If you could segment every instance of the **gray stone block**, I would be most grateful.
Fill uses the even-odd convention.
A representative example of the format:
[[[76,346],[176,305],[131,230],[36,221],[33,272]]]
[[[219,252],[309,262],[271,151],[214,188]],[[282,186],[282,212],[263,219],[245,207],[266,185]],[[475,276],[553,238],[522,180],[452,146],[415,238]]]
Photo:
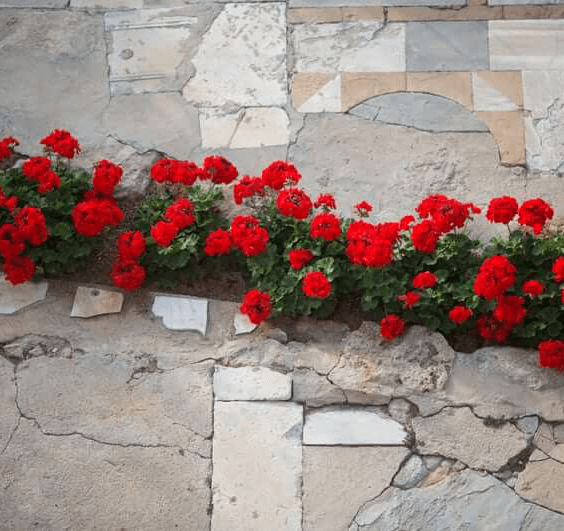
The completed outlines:
[[[382,1],[374,0],[289,0],[289,7],[315,7],[319,8],[328,7],[356,7],[380,5],[385,6],[429,6],[440,7],[463,6],[467,4],[466,0],[380,0]]]
[[[488,5],[492,6],[501,5],[551,5],[564,4],[564,0],[488,0]]]
[[[33,8],[64,8],[68,6],[70,0],[0,0],[0,7]]]
[[[488,37],[488,29],[487,22],[411,22],[406,24],[406,63],[408,71],[450,71],[473,70],[489,70]]]

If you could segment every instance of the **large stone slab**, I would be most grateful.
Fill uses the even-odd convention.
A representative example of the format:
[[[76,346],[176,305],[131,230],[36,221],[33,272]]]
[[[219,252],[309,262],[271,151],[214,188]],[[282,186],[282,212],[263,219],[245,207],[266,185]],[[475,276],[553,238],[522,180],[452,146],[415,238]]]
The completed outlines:
[[[46,295],[48,287],[48,282],[42,281],[37,283],[27,282],[17,285],[12,284],[1,275],[0,278],[0,314],[12,314],[19,310],[44,299]]]
[[[390,488],[375,500],[367,502],[354,519],[357,527],[351,527],[357,531],[375,531],[397,529],[404,531],[419,531],[426,529],[437,531],[482,531],[486,528],[490,531],[504,531],[521,529],[529,531],[542,531],[548,529],[560,529],[564,524],[564,516],[527,503],[520,498],[507,486],[492,476],[467,469],[459,474],[450,475],[444,480],[426,488],[417,488],[409,490]]]
[[[292,381],[291,376],[262,367],[243,367],[239,368],[217,367],[214,373],[213,383],[215,400],[231,401],[236,400],[290,400],[292,393]]]
[[[212,393],[211,371],[207,368],[180,368],[164,372],[159,369],[155,358],[147,356],[124,356],[84,354],[72,359],[40,357],[28,360],[19,366],[17,374],[19,407],[25,416],[36,419],[44,432],[55,434],[79,433],[102,442],[125,445],[134,444],[150,446],[166,445],[206,455],[210,452]]]
[[[196,72],[183,89],[183,95],[186,100],[199,106],[268,106],[285,105],[287,100],[286,61],[286,32],[285,3],[255,3],[227,4],[214,21],[203,37],[200,45],[192,60]]]
[[[213,510],[211,530],[216,531],[263,531],[268,528],[283,531],[301,531],[301,482],[302,460],[301,438],[303,417],[301,405],[290,403],[216,402],[214,410],[214,428],[213,451],[214,466],[212,483],[213,497]]]
[[[486,124],[462,105],[446,98],[430,94],[415,92],[400,92],[371,98],[351,109],[350,114],[389,124],[415,128],[421,130],[433,132],[484,132],[488,131]]]
[[[361,21],[323,24],[302,24],[294,26],[290,36],[294,61],[294,71],[301,73],[380,72],[405,72],[405,24],[389,24],[384,26],[383,21]]]
[[[409,452],[406,448],[397,447],[379,448],[355,447],[303,447],[303,531],[348,531],[348,527],[359,507],[366,500],[379,496],[390,483],[398,468]]]
[[[0,487],[2,494],[2,509],[0,513],[0,529],[129,529],[133,528],[145,531],[160,529],[209,529],[210,516],[207,512],[211,496],[209,485],[211,470],[210,460],[172,448],[123,447],[98,443],[75,434],[65,437],[44,436],[31,420],[22,419],[20,425],[7,449],[0,457]]]
[[[406,26],[406,65],[408,71],[446,71],[489,70],[488,43],[488,29],[487,22],[479,22],[409,22]]]
[[[109,100],[108,80],[102,17],[98,15],[74,11],[45,11],[3,10],[0,14],[0,33],[2,37],[0,46],[0,136],[13,135],[20,140],[22,153],[40,154],[43,148],[37,142],[55,128],[67,129],[76,136],[83,145],[98,142],[104,135],[101,124],[101,114]]]
[[[507,21],[489,21],[489,42],[490,64],[492,70],[562,70],[564,66],[564,20],[505,20]]]
[[[71,317],[78,317],[87,318],[99,315],[115,313],[119,313],[122,309],[124,297],[122,293],[113,291],[96,288],[81,287],[77,288],[73,305],[71,312]]]
[[[476,417],[468,407],[460,408],[446,408],[436,415],[424,418],[418,417],[413,418],[413,428],[415,432],[417,447],[422,454],[437,454],[459,460],[471,467],[495,471],[506,465],[509,460],[527,447],[527,439],[526,435],[510,424],[494,427],[488,426],[486,422]]]
[[[217,6],[201,6],[194,5],[186,7],[170,7],[121,11],[111,11],[105,14],[104,23],[110,44],[108,54],[110,88],[112,95],[181,90],[192,73],[190,59],[197,49],[201,37],[219,11]]]
[[[341,409],[330,408],[311,411],[307,413],[304,428],[304,444],[309,445],[401,445],[406,443],[407,433],[402,425],[374,409],[357,409],[353,408]]]

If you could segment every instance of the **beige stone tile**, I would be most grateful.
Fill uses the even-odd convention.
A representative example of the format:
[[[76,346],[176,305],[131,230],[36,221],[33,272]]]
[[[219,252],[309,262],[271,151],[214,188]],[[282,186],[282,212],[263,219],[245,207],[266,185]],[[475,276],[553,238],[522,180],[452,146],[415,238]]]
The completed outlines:
[[[474,109],[478,111],[509,111],[521,109],[523,106],[523,94],[522,77],[521,72],[515,71],[479,71],[472,74],[474,101]]]
[[[494,20],[503,18],[503,11],[501,6],[493,7],[478,5],[460,9],[438,9],[427,7],[389,7],[387,10],[387,21],[392,22],[427,21],[461,20],[466,21]]]
[[[291,85],[292,102],[295,108],[298,109],[305,102],[313,96],[325,85],[335,78],[335,75],[322,73],[295,73],[292,78]]]
[[[472,110],[472,89],[471,74],[468,72],[436,72],[432,73],[420,72],[415,73],[406,73],[406,86],[408,91],[422,92],[426,92],[445,97],[458,102]]]
[[[486,123],[490,130],[499,149],[500,155],[500,160],[503,165],[524,165],[526,160],[524,120],[523,112],[519,111],[508,112],[500,111],[498,112],[478,112],[478,116]]]
[[[524,5],[516,5],[512,6],[503,6],[503,19],[537,19],[564,18],[564,5],[532,5],[528,6]]]
[[[309,23],[313,22],[318,23],[342,22],[342,10],[338,7],[333,8],[290,8],[287,12],[287,20],[288,24]]]
[[[345,112],[355,105],[371,97],[378,96],[387,93],[406,90],[406,77],[404,73],[390,72],[392,73],[345,73],[341,74],[342,84],[342,110]]]
[[[344,22],[365,20],[384,20],[384,8],[381,6],[368,6],[364,7],[342,7],[342,19]]]

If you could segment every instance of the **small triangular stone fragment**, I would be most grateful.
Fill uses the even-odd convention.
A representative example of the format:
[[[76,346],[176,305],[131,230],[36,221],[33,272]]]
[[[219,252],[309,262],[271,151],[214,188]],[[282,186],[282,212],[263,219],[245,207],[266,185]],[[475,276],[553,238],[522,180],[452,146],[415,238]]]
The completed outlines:
[[[233,321],[234,327],[234,331],[235,335],[240,335],[247,334],[252,332],[256,329],[258,325],[252,323],[248,316],[239,312],[235,316]]]
[[[73,306],[71,312],[71,317],[87,318],[105,314],[120,313],[123,305],[124,298],[123,294],[119,292],[96,288],[78,287],[75,296]]]

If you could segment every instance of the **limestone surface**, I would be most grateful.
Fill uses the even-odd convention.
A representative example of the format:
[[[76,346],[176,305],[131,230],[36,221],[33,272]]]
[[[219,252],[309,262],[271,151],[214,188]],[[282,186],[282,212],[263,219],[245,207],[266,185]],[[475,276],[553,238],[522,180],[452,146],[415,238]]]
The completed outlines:
[[[36,284],[29,282],[22,284],[14,285],[5,279],[3,275],[0,278],[0,314],[12,314],[28,306],[44,299],[46,295],[48,287],[48,282],[42,281]]]
[[[312,369],[297,369],[292,372],[292,388],[293,386],[292,399],[297,402],[304,403],[310,407],[320,407],[326,405],[344,403],[348,400],[343,391],[328,380],[327,377],[319,374]]]
[[[290,376],[262,367],[243,367],[239,368],[217,367],[213,376],[214,396],[215,400],[231,401],[236,400],[289,400],[292,395],[292,380]]]
[[[7,362],[4,358],[0,357],[0,456],[7,446],[20,419],[20,415],[15,403],[16,397],[16,391],[14,373],[11,363]]]

